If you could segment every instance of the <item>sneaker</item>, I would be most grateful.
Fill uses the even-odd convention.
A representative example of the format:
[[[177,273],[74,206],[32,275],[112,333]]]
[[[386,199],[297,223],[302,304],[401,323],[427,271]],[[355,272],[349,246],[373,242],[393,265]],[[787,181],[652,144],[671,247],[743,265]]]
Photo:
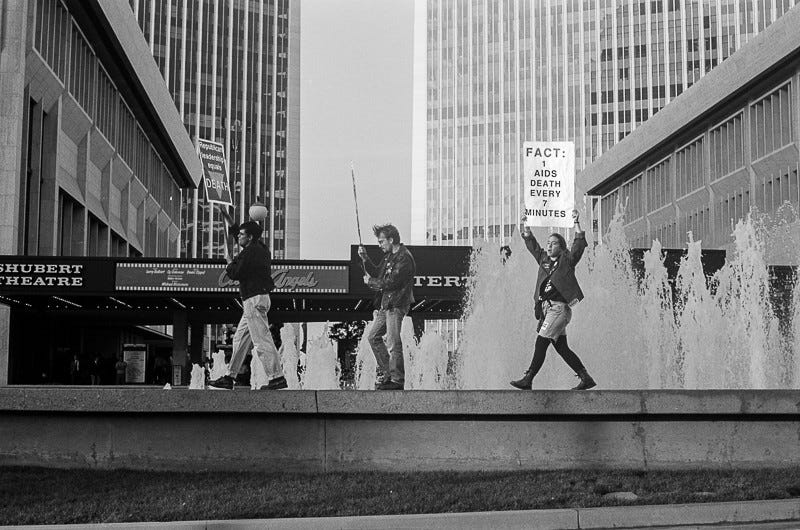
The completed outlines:
[[[284,376],[281,376],[270,380],[268,384],[260,386],[260,390],[277,390],[284,389],[288,388],[288,384]]]
[[[388,380],[390,381],[383,382],[376,385],[376,390],[404,390],[404,383],[400,382],[394,382],[396,381]]]
[[[217,389],[221,389],[232,390],[235,383],[233,378],[228,375],[226,375],[208,383],[209,387]]]

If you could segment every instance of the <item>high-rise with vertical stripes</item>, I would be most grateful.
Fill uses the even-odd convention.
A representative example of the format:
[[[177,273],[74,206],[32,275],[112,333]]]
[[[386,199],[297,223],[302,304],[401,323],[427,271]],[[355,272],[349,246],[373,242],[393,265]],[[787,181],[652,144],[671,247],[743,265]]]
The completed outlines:
[[[510,236],[519,219],[522,163],[521,148],[523,141],[574,141],[576,150],[576,172],[592,162],[792,7],[797,0],[443,0],[419,1],[416,28],[417,49],[425,48],[418,56],[426,65],[415,67],[415,152],[412,227],[416,242],[447,245],[470,244],[477,238],[501,240]],[[586,190],[577,190],[578,201]]]
[[[249,205],[259,200],[270,210],[265,224],[264,238],[275,258],[299,258],[299,55],[300,2],[286,0],[128,0],[190,135],[194,137],[223,143],[227,157],[237,220],[246,220]],[[182,256],[217,257],[222,255],[222,223],[217,209],[206,206],[201,192],[184,194],[182,204]]]

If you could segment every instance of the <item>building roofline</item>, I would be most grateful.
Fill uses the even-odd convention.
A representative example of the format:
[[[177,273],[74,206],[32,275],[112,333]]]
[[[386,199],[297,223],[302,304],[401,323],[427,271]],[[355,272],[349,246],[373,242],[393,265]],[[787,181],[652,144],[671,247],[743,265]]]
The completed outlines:
[[[645,166],[655,151],[666,150],[657,154],[656,158],[661,159],[672,150],[666,148],[694,125],[730,108],[730,102],[749,92],[761,79],[764,73],[775,70],[800,57],[800,4],[791,9],[681,94],[652,117],[643,123],[621,141],[584,169],[578,176],[582,189],[587,189],[589,195],[600,195],[608,192],[633,169]]]
[[[129,6],[124,0],[65,0],[72,15],[93,46],[94,51],[109,74],[148,138],[177,183],[181,188],[193,188],[199,185],[202,173],[202,168],[198,156],[160,71]]]

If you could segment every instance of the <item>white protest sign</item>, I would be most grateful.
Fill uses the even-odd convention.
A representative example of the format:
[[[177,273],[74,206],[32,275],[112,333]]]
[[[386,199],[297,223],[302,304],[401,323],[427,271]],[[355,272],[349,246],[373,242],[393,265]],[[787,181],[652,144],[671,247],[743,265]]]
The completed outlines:
[[[206,194],[207,202],[232,206],[233,203],[227,170],[226,158],[224,151],[224,146],[220,143],[202,139],[198,139],[197,144],[197,148],[203,169],[203,182]]]
[[[572,227],[574,223],[572,219],[572,211],[574,207],[575,169],[575,150],[573,142],[525,142],[523,146],[524,164],[524,183],[523,187],[525,211],[527,218],[526,224],[530,226],[547,227]]]

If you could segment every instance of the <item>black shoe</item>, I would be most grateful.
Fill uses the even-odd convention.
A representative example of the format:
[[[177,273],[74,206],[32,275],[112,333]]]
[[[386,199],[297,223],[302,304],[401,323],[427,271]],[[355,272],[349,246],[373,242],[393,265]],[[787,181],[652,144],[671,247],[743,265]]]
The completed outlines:
[[[596,386],[596,383],[586,370],[583,370],[576,375],[580,378],[580,383],[575,387],[572,388],[572,390],[587,390],[592,388]]]
[[[208,383],[208,386],[212,388],[221,389],[232,390],[235,383],[233,378],[228,375],[226,375]]]
[[[383,382],[376,385],[376,390],[404,390],[404,383],[388,380],[390,381]]]
[[[532,390],[533,373],[530,370],[526,371],[521,379],[509,382],[510,384],[516,388],[523,390]]]
[[[287,382],[284,376],[281,376],[270,380],[268,384],[260,387],[260,390],[277,390],[289,388]]]

